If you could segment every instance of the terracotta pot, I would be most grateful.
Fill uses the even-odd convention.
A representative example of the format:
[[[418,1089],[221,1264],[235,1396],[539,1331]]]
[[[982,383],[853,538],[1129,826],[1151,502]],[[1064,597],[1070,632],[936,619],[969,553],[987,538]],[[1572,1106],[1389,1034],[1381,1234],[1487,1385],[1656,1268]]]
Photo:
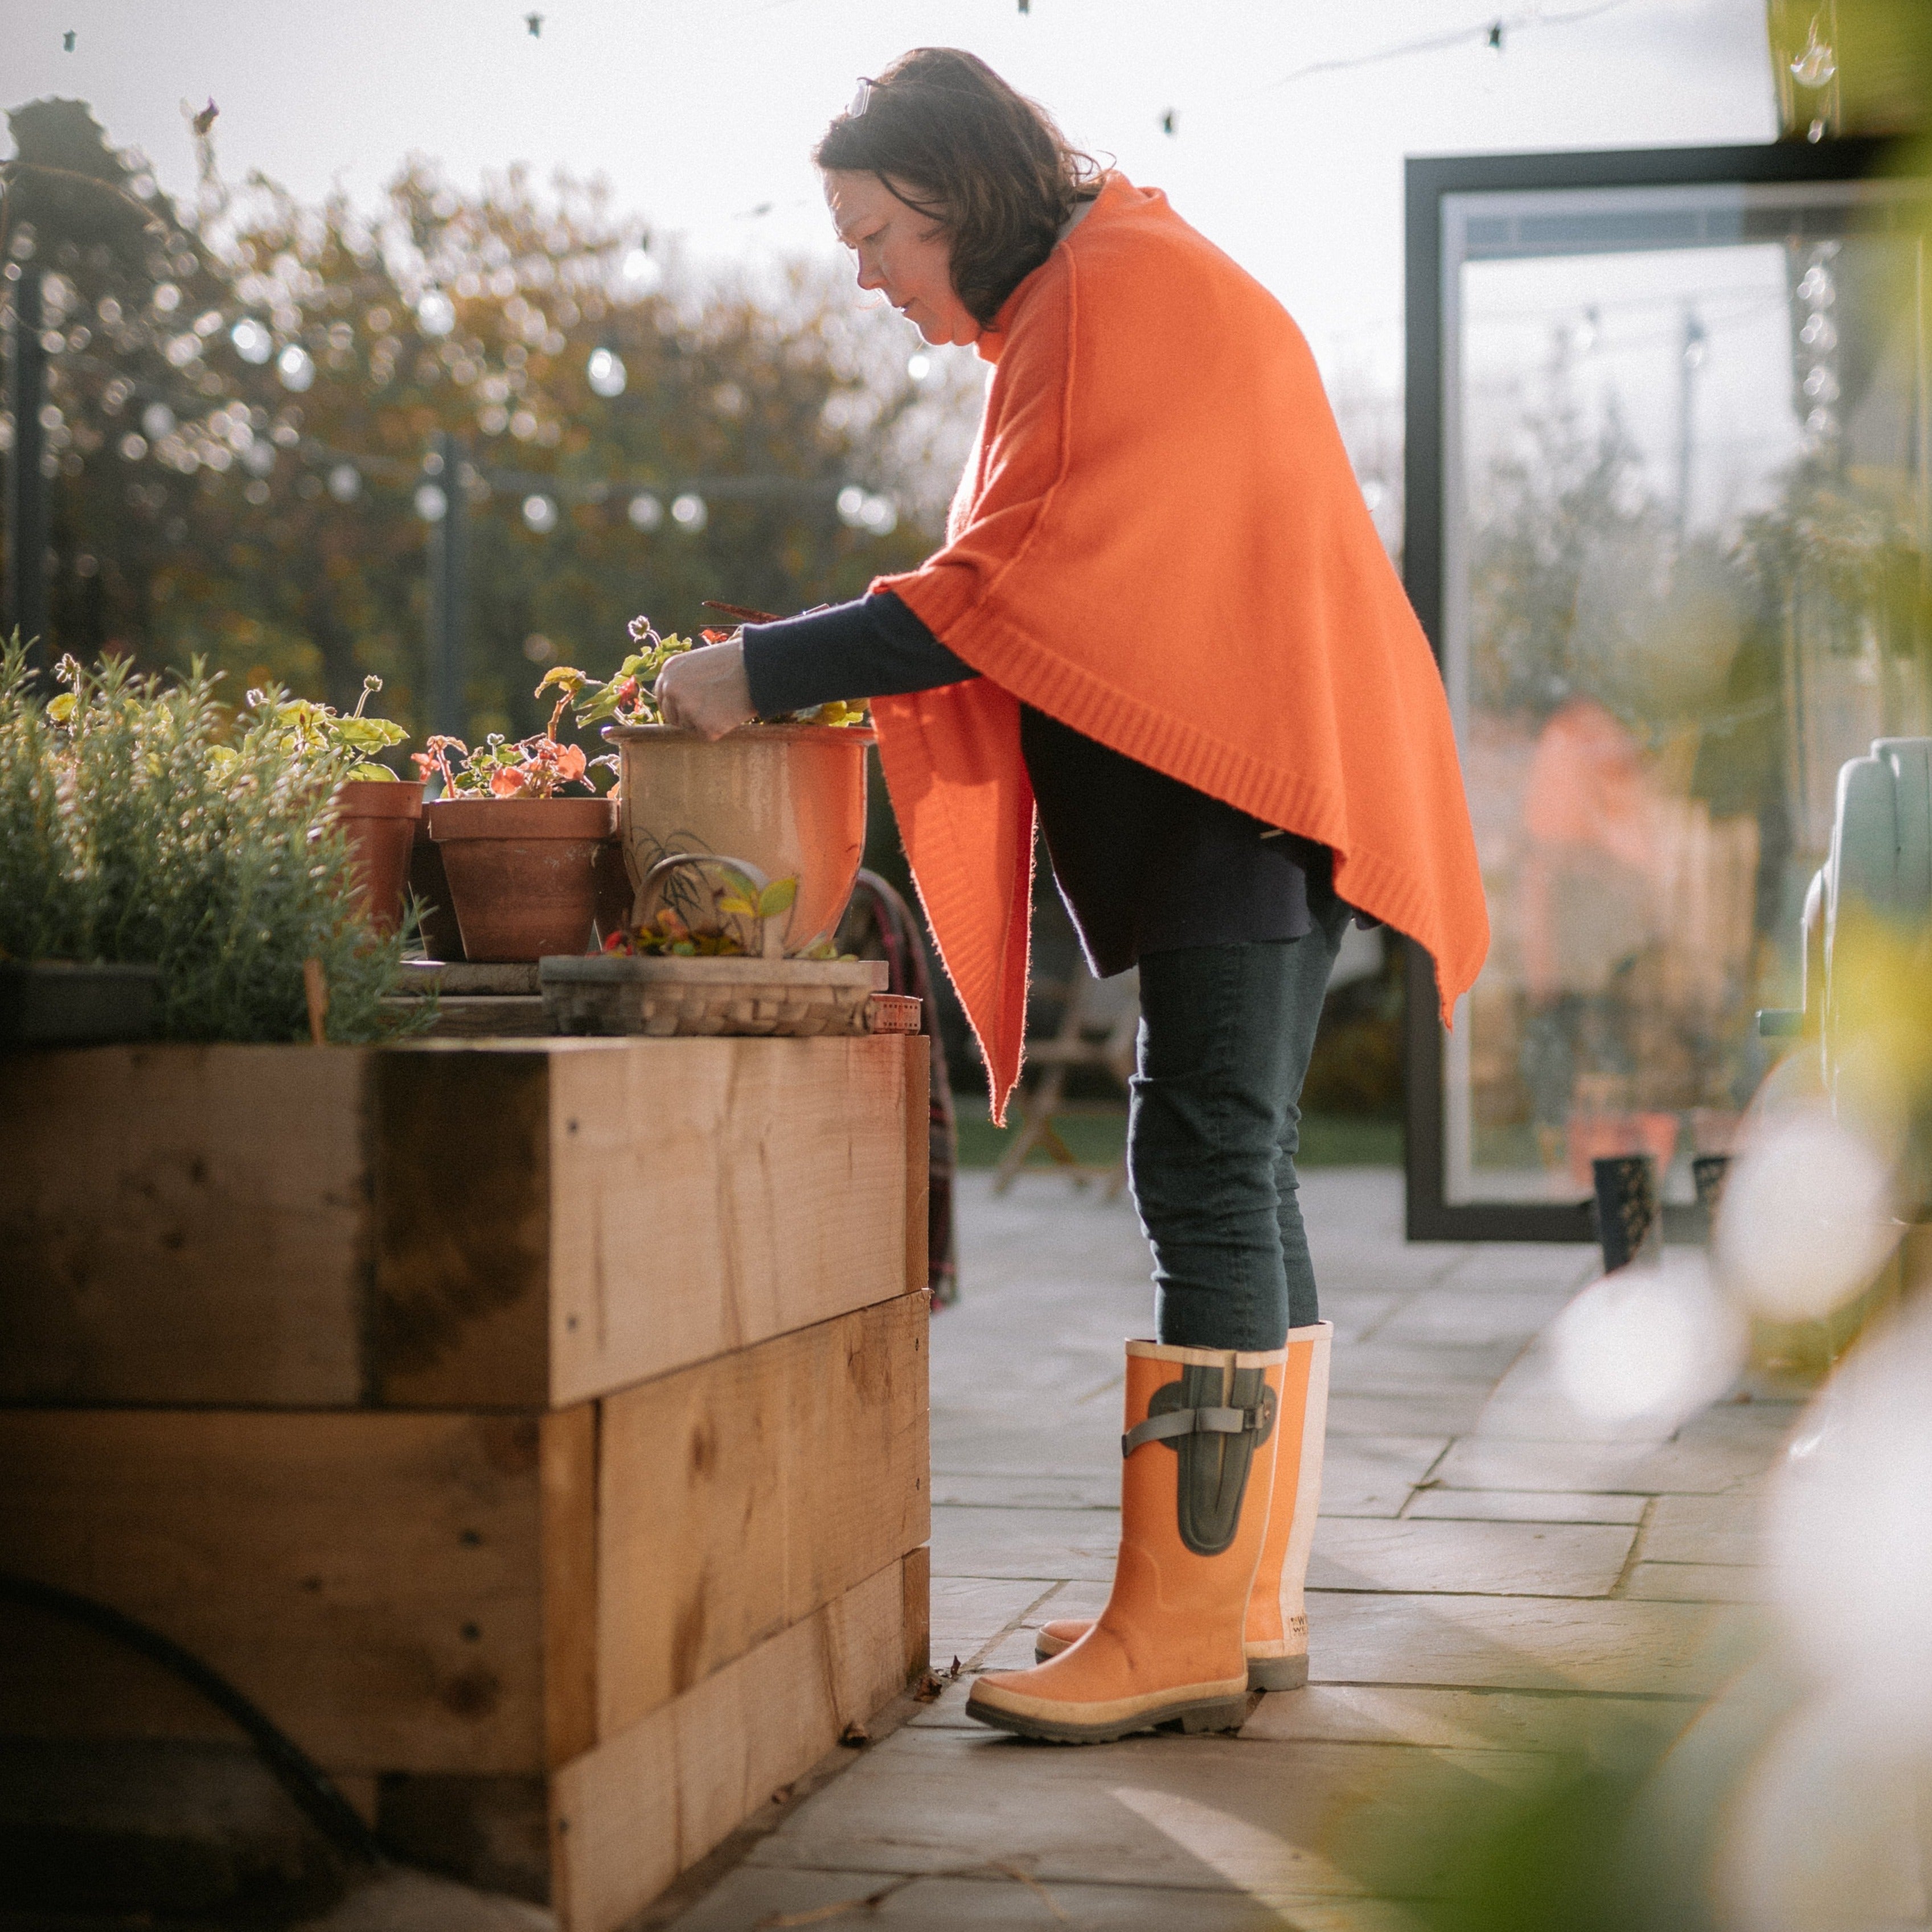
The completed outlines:
[[[659,726],[610,727],[603,733],[620,751],[620,821],[627,871],[634,890],[654,863],[678,853],[734,854],[776,880],[797,878],[799,890],[784,934],[784,951],[793,954],[832,935],[844,914],[862,856],[866,834],[866,753],[874,734],[865,728],[810,725],[749,726],[711,743],[695,733]]]
[[[421,781],[347,780],[338,785],[333,799],[335,814],[350,836],[371,920],[379,932],[387,934],[400,923],[416,825],[424,809]]]
[[[608,939],[629,925],[635,891],[626,871],[621,836],[613,835],[600,849],[596,862],[598,932],[600,940]]]
[[[445,963],[464,962],[465,956],[460,926],[455,915],[441,850],[430,835],[426,807],[424,818],[418,821],[415,841],[411,850],[408,887],[418,904],[422,941],[428,958]]]
[[[529,962],[548,956],[581,954],[591,944],[597,909],[596,861],[599,847],[614,831],[616,804],[609,798],[570,797],[547,800],[454,799],[434,801],[424,808],[429,830],[441,853],[466,958],[472,962]]]

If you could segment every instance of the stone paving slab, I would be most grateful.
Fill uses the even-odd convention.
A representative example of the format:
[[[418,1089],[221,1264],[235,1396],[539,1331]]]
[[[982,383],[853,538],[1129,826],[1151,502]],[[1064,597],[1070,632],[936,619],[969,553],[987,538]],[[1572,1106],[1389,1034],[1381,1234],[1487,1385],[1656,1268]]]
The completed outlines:
[[[1072,1924],[1146,1932],[1413,1932],[1430,1874],[1396,1856],[1448,1804],[1478,1816],[1559,1755],[1610,1764],[1674,1736],[1745,1659],[1763,1624],[1755,1516],[1762,1483],[1798,1414],[1790,1380],[1762,1373],[1668,1439],[1607,1440],[1563,1403],[1538,1336],[1597,1268],[1582,1247],[1404,1245],[1398,1175],[1330,1169],[1304,1177],[1304,1201],[1326,1307],[1337,1328],[1326,1478],[1309,1594],[1313,1683],[1256,1700],[1238,1737],[1145,1737],[1088,1749],[1035,1746],[988,1732],[964,1715],[976,1672],[1028,1665],[1042,1621],[1097,1615],[1106,1598],[1118,1530],[1121,1339],[1150,1331],[1149,1264],[1130,1211],[1039,1175],[994,1198],[985,1176],[967,1175],[959,1198],[963,1302],[937,1316],[932,1338],[934,1659],[944,1689],[790,1811],[678,1925],[681,1932],[740,1932],[851,1901],[850,1912],[808,1922],[945,1928]]]
[[[1697,1562],[1747,1564],[1760,1561],[1762,1552],[1756,1498],[1742,1499],[1731,1493],[1720,1496],[1670,1496],[1660,1497],[1652,1507],[1642,1542],[1642,1556],[1648,1560],[1672,1563]]]
[[[734,1873],[698,1908],[679,1922],[680,1932],[739,1932],[793,1914],[853,1902],[850,1917],[832,1918],[830,1924],[916,1928],[917,1932],[980,1932],[987,1928],[1023,1928],[1034,1932],[1062,1924],[1117,1932],[1171,1932],[1178,1925],[1197,1932],[1417,1932],[1420,1922],[1396,1906],[1370,1900],[1279,1901],[1224,1890],[1183,1891],[1033,1880],[1015,1864],[1007,1872],[989,1869],[955,1876],[910,1878],[885,1872],[782,1870],[748,1865]]]
[[[1402,1595],[1310,1592],[1311,1675],[1315,1682],[1424,1684],[1694,1696],[1712,1692],[1748,1648],[1753,1625],[1746,1612],[1690,1604],[1448,1594]]]
[[[1401,1744],[1250,1742],[1230,1737],[1142,1738],[1082,1748],[1040,1745],[988,1732],[908,1726],[862,1754],[859,1762],[760,1844],[750,1862],[760,1865],[889,1872],[951,1870],[996,1855],[1043,1880],[1316,1897],[1372,1892],[1376,1879],[1320,1847],[1341,1844],[1346,1826],[1372,1806],[1427,1807],[1479,1802],[1483,1792],[1521,1786],[1537,1768],[1532,1756],[1498,1750],[1419,1751]]]
[[[1748,1486],[1760,1478],[1770,1454],[1768,1448],[1719,1442],[1624,1444],[1471,1436],[1454,1444],[1435,1473],[1445,1487],[1484,1490],[1504,1488],[1647,1495],[1679,1493],[1712,1495]]]
[[[1582,1598],[1606,1597],[1620,1578],[1636,1534],[1628,1526],[1482,1521],[1336,1520],[1324,1517],[1317,1526],[1309,1577],[1310,1586],[1324,1589],[1411,1592],[1444,1592]]]
[[[940,1505],[932,1510],[932,1564],[934,1574],[1040,1580],[1041,1587],[1056,1580],[1078,1576],[1103,1581],[1111,1578],[1119,1540],[1118,1510],[992,1509]]]
[[[1396,1516],[1449,1446],[1448,1436],[1334,1437],[1326,1444],[1320,1510],[1324,1516]]]
[[[1643,1522],[1649,1499],[1642,1496],[1603,1495],[1573,1492],[1453,1490],[1431,1487],[1418,1490],[1411,1497],[1403,1513],[1406,1520],[1418,1519],[1635,1525]]]
[[[1764,1604],[1771,1601],[1771,1580],[1765,1570],[1752,1566],[1692,1563],[1640,1562],[1630,1572],[1625,1594],[1630,1599],[1732,1604]]]
[[[1345,1388],[1331,1392],[1328,1420],[1330,1438],[1356,1436],[1386,1436],[1412,1432],[1454,1436],[1474,1428],[1486,1398],[1486,1390],[1480,1384],[1469,1383],[1401,1394],[1356,1394]]]
[[[945,1669],[955,1655],[969,1660],[987,1642],[988,1634],[1021,1618],[1047,1593],[1050,1586],[1034,1581],[947,1576],[932,1580],[930,1653],[935,1668]]]
[[[1581,1755],[1599,1762],[1618,1762],[1634,1748],[1654,1748],[1679,1735],[1701,1707],[1697,1700],[1606,1696],[1582,1696],[1428,1688],[1312,1684],[1300,1692],[1264,1695],[1239,1735],[1243,1740],[1400,1743],[1432,1748],[1496,1748]]]

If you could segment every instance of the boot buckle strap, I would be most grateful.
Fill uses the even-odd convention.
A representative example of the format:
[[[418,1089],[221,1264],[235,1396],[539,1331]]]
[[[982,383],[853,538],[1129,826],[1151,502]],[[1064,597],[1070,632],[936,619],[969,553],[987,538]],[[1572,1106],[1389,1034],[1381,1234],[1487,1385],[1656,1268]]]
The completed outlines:
[[[1239,1435],[1258,1428],[1261,1418],[1258,1408],[1207,1406],[1171,1410],[1149,1418],[1122,1436],[1122,1453],[1124,1458],[1148,1442],[1180,1438],[1198,1433]]]

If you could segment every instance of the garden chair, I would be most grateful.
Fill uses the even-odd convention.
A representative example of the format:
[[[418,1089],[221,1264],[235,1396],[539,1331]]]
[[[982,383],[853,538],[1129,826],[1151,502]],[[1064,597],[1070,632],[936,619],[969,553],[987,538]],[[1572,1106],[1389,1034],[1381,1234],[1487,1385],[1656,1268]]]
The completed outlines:
[[[1099,981],[1077,956],[1066,980],[1035,979],[1031,984],[1034,998],[1060,1000],[1059,1023],[1052,1035],[1028,1043],[1026,1066],[1036,1076],[1015,1099],[1020,1117],[1018,1130],[997,1168],[992,1191],[1004,1194],[1036,1148],[1045,1148],[1055,1167],[1081,1186],[1094,1178],[1104,1182],[1104,1198],[1112,1202],[1124,1190],[1127,1178],[1125,1154],[1109,1164],[1082,1161],[1056,1128],[1055,1120],[1075,1116],[1126,1116],[1139,1014],[1136,970]],[[1120,1090],[1118,1100],[1068,1099],[1066,1092],[1069,1075],[1083,1068],[1097,1070]]]

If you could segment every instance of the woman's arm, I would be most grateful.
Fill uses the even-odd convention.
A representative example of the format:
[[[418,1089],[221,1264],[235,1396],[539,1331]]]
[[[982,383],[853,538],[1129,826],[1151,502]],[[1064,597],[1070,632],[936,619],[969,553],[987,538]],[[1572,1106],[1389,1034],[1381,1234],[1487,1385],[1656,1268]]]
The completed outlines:
[[[740,640],[697,650],[672,659],[658,677],[656,689],[667,723],[697,730],[713,740],[756,717],[780,717],[838,698],[896,695],[960,682],[978,674],[943,645],[896,596],[886,592],[793,619],[746,627]]]
[[[743,634],[744,661],[752,701],[759,717],[770,718],[808,709],[839,698],[870,698],[903,694],[969,680],[978,674],[941,644],[896,596],[884,592],[774,624],[748,626]]]

